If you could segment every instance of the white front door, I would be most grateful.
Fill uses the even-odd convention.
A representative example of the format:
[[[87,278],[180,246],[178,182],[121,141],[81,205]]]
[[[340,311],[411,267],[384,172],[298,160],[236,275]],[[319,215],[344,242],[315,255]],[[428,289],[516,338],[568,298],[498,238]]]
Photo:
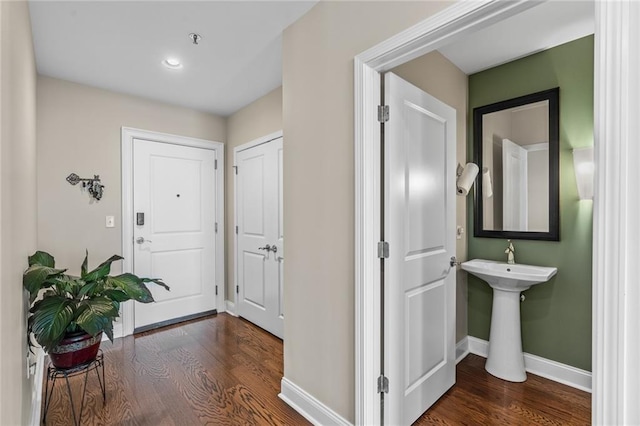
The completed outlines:
[[[154,285],[149,286],[156,302],[148,304],[135,303],[135,329],[138,331],[209,313],[216,309],[215,285],[216,270],[215,235],[216,209],[216,151],[214,150],[133,139],[133,185],[134,229],[133,272],[140,276],[160,278],[172,289],[168,292]]]
[[[237,227],[236,252],[237,269],[236,306],[238,315],[252,322],[279,337],[283,338],[283,264],[284,260],[282,164],[283,154],[283,137],[279,138],[236,152],[236,223]]]
[[[528,231],[528,151],[524,148],[508,139],[503,139],[502,151],[503,171],[503,230],[508,231]]]
[[[455,268],[450,267],[450,258],[455,255],[455,243],[456,113],[454,109],[391,73],[385,74],[385,102],[389,107],[389,121],[385,123],[384,152],[384,240],[389,243],[389,257],[384,263],[384,374],[388,379],[388,394],[384,398],[384,424],[407,425],[412,423],[455,383]]]

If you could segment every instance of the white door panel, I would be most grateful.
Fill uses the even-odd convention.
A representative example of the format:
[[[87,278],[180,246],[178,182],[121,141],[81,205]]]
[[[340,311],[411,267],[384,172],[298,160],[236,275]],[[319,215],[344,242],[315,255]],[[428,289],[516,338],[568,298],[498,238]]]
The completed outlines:
[[[391,73],[385,74],[385,99],[389,107],[390,119],[385,125],[385,238],[389,245],[389,258],[385,268],[385,282],[384,371],[389,381],[388,399],[384,405],[385,424],[411,424],[455,383],[455,270],[449,266],[450,258],[455,255],[455,144],[456,115],[455,110]]]
[[[236,180],[236,221],[238,228],[236,257],[237,261],[237,291],[236,308],[238,314],[282,339],[283,333],[283,286],[282,273],[284,244],[282,214],[282,137],[236,152],[237,175]],[[267,245],[271,248],[275,246],[275,251],[265,249]]]
[[[216,152],[212,150],[135,139],[133,148],[134,186],[134,212],[144,214],[144,225],[134,224],[134,237],[145,241],[134,245],[134,271],[137,275],[162,278],[171,288],[170,293],[151,284],[150,289],[157,303],[149,304],[135,304],[135,329],[209,311],[216,309],[215,290],[215,175],[215,162]]]
[[[278,314],[279,322],[283,323],[284,314],[283,310],[284,302],[283,298],[284,290],[284,241],[283,202],[284,189],[283,188],[283,149],[282,142],[281,140],[277,148],[278,168],[278,214],[277,212],[278,220],[277,245],[278,251],[275,255],[278,262],[278,308]]]
[[[528,151],[521,146],[507,139],[503,139],[502,151],[503,171],[504,176],[503,185],[503,229],[506,231],[528,231]]]

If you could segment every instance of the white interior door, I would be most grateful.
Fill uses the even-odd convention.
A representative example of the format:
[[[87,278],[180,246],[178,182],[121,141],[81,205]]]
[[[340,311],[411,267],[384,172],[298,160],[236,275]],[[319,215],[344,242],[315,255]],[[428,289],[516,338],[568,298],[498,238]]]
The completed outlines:
[[[282,137],[236,152],[236,214],[237,236],[236,244],[237,278],[237,300],[236,309],[239,316],[243,317],[279,337],[283,338],[283,268],[284,256],[283,217],[282,164],[283,148]]]
[[[528,231],[528,152],[525,148],[507,139],[503,139],[502,151],[503,171],[503,230],[508,231]]]
[[[168,292],[154,285],[149,286],[157,303],[146,304],[135,303],[135,327],[137,331],[212,312],[216,309],[215,285],[216,273],[215,233],[216,211],[216,151],[206,149],[133,139],[133,202],[135,215],[134,232],[133,269],[137,275],[163,279],[172,290]]]
[[[388,379],[388,393],[385,397],[384,408],[385,425],[411,424],[455,383],[455,269],[450,266],[450,258],[455,255],[455,241],[456,113],[454,109],[391,73],[385,74],[385,102],[389,107],[389,120],[385,123],[384,160],[384,238],[389,244],[389,254],[384,271],[384,374]]]

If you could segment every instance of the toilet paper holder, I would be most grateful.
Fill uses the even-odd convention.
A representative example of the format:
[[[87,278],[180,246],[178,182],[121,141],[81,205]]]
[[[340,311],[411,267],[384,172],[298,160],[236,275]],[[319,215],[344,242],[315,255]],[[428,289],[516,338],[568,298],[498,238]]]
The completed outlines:
[[[462,196],[466,196],[470,190],[474,183],[476,177],[479,171],[478,166],[474,163],[468,163],[464,166],[458,164],[456,172],[457,179],[456,180],[456,191],[458,195]]]

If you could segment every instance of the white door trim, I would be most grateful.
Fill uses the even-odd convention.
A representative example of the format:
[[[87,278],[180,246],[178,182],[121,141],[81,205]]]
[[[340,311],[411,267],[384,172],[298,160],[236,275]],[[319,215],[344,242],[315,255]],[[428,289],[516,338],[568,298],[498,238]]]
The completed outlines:
[[[215,244],[216,256],[216,275],[215,280],[219,290],[216,299],[216,306],[219,312],[224,310],[225,292],[225,269],[224,246],[225,236],[224,213],[224,143],[218,142],[126,127],[122,127],[121,132],[122,211],[122,242],[123,272],[133,272],[133,261],[134,215],[133,206],[133,139],[142,139],[162,143],[206,149],[218,151],[216,175],[216,221],[218,225]],[[121,327],[114,325],[114,337],[120,337],[133,334],[135,324],[133,302],[127,302],[122,305],[121,312]]]
[[[283,131],[280,130],[265,136],[263,136],[248,142],[234,147],[233,152],[234,153],[233,160],[233,167],[237,167],[237,154],[240,152],[271,141],[283,137]],[[234,254],[234,278],[233,289],[237,288],[238,284],[238,264],[237,260],[238,234],[234,232],[234,244],[232,249],[231,249]],[[233,201],[234,205],[234,229],[238,225],[237,214],[237,174],[233,173],[234,185],[234,197]],[[234,308],[238,302],[236,298],[237,292],[234,296]]]
[[[275,132],[258,138],[240,145],[234,147],[234,164],[235,166],[236,154],[239,152],[271,141],[279,138],[283,136],[283,130],[279,130]]]
[[[595,87],[595,134],[596,192],[594,197],[593,332],[593,386],[592,417],[594,424],[621,424],[638,420],[640,408],[633,399],[639,394],[639,365],[632,362],[640,358],[640,347],[633,325],[640,323],[640,311],[634,310],[640,303],[640,292],[631,281],[640,274],[640,265],[633,260],[640,258],[640,246],[637,241],[639,223],[631,213],[640,210],[640,193],[634,191],[633,182],[640,180],[638,168],[625,165],[624,159],[639,158],[638,147],[633,138],[639,133],[638,124],[633,118],[640,114],[637,76],[640,72],[640,67],[637,24],[640,19],[640,5],[632,0],[622,0],[618,2],[596,2]],[[380,73],[434,50],[456,37],[476,31],[536,5],[536,1],[513,1],[485,0],[473,2],[459,2],[422,22],[382,42],[354,58],[355,220],[355,380],[356,424],[380,424],[380,410],[376,384],[380,363],[379,312],[380,275],[376,247],[380,225],[380,166],[380,143],[376,109],[380,102]]]
[[[594,118],[595,148],[595,173],[593,256],[593,379],[592,424],[640,424],[640,406],[637,401],[640,394],[640,340],[638,336],[640,293],[638,278],[640,274],[640,223],[636,217],[640,206],[640,194],[637,189],[640,173],[636,163],[640,155],[640,146],[637,140],[640,128],[637,118],[640,114],[640,86],[637,77],[640,73],[640,3],[634,0],[623,0],[615,2],[596,1],[595,78],[595,114]]]

